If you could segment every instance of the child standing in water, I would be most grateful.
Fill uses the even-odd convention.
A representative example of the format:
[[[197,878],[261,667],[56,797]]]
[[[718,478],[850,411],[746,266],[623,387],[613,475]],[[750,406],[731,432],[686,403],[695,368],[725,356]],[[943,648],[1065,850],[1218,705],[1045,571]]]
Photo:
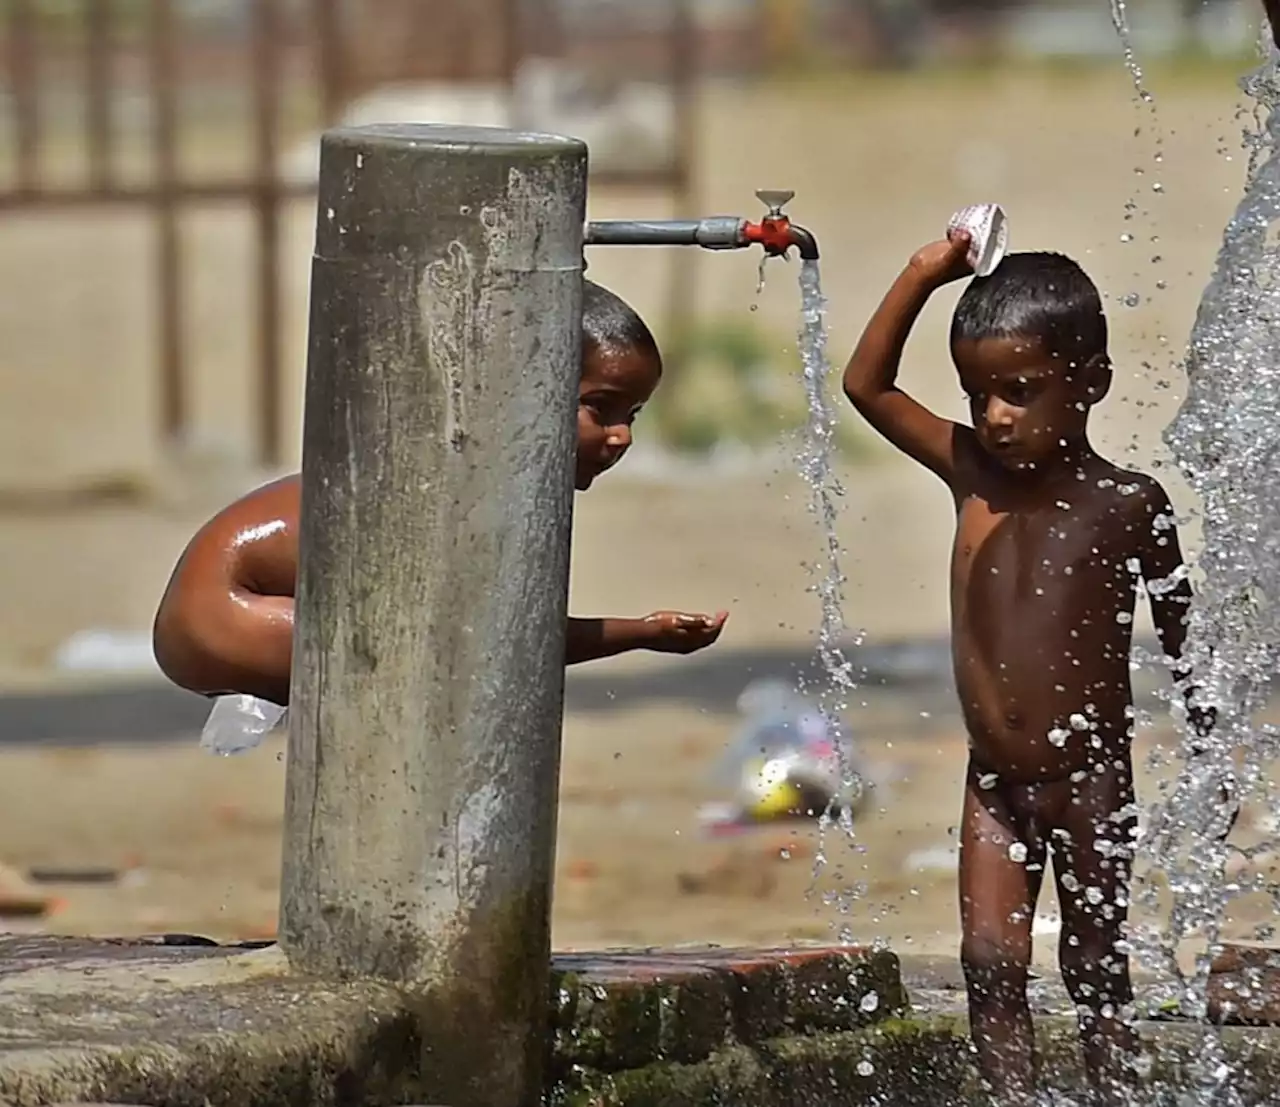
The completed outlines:
[[[194,536],[179,560],[159,607],[154,626],[154,652],[161,669],[177,685],[207,696],[240,693],[284,706],[288,704],[297,570],[300,476],[292,475],[268,484],[222,510]],[[655,340],[640,316],[619,297],[591,281],[584,281],[582,369],[579,393],[576,489],[583,491],[621,459],[632,443],[632,423],[661,380],[662,362]],[[569,619],[564,662],[574,664],[639,649],[688,654],[713,644],[720,635],[728,612],[709,615],[661,611],[642,618]]]
[[[971,749],[964,790],[959,879],[963,961],[973,1036],[982,1073],[1002,1103],[1029,1104],[1034,1086],[1032,1025],[1026,992],[1034,913],[1048,854],[1052,854],[1062,913],[1059,961],[1064,981],[1077,1007],[1085,1062],[1098,1101],[1122,1103],[1136,1045],[1128,960],[1122,946],[1136,821],[1130,748],[1133,712],[1128,658],[1138,582],[1166,581],[1149,599],[1164,654],[1180,657],[1191,590],[1185,581],[1166,587],[1183,561],[1167,495],[1156,479],[1121,469],[1095,452],[1088,438],[1089,415],[1111,386],[1106,322],[1098,289],[1075,262],[1055,253],[1012,253],[986,278],[975,278],[962,295],[952,321],[949,346],[974,425],[955,424],[930,412],[896,385],[899,364],[910,329],[935,289],[970,274],[965,232],[920,248],[897,278],[868,324],[844,374],[844,392],[867,422],[891,443],[943,479],[953,495],[957,520],[950,572],[953,666]]]

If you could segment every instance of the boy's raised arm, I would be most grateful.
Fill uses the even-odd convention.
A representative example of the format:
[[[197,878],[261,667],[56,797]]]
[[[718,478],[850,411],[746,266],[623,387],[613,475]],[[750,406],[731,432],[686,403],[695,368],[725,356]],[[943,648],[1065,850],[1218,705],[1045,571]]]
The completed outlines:
[[[970,239],[959,231],[950,239],[930,244],[916,253],[895,281],[867,325],[846,368],[843,382],[845,394],[868,423],[892,444],[949,482],[954,468],[954,440],[959,425],[938,416],[897,387],[896,379],[905,343],[914,324],[930,295],[938,288],[971,272],[965,257]]]

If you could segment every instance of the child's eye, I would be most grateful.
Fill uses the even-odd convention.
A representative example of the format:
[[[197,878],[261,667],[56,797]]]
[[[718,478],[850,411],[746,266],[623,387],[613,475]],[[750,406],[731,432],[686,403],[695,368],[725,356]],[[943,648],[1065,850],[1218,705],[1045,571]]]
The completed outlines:
[[[1015,383],[1009,386],[1007,397],[1009,402],[1019,406],[1024,406],[1035,398],[1039,390],[1035,383],[1023,381]]]

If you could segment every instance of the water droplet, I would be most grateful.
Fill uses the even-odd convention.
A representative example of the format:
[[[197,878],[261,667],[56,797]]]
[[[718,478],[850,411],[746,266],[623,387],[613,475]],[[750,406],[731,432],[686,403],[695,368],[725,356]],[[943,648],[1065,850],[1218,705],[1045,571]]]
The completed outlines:
[[[875,1069],[872,1062],[864,1059],[857,1064],[856,1069],[859,1076],[868,1077],[874,1073]]]

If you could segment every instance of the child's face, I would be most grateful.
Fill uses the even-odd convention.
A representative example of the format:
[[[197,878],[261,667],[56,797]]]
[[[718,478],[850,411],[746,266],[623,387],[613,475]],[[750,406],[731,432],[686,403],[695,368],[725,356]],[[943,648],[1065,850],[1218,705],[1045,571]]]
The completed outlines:
[[[632,423],[659,384],[662,363],[655,356],[637,349],[607,347],[594,347],[584,358],[579,394],[578,421],[578,439],[575,486],[579,491],[589,489],[595,478],[618,462],[632,443]]]
[[[955,341],[951,350],[963,390],[968,397],[973,425],[982,448],[1009,471],[1035,470],[1083,438],[1090,408],[1106,392],[1105,363],[1100,358],[1078,367],[1048,352],[1040,339],[1016,337]]]

